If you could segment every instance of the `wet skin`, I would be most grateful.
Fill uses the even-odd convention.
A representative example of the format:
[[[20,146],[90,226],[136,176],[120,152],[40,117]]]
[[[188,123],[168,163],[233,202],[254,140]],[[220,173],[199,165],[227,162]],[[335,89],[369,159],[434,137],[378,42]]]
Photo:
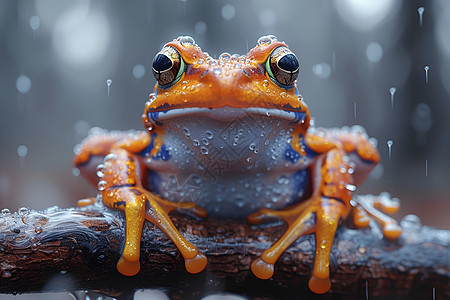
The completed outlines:
[[[375,200],[362,202],[352,198],[352,193],[380,160],[374,140],[370,139],[361,127],[334,129],[324,129],[311,126],[309,111],[298,91],[296,81],[299,70],[298,60],[285,43],[277,41],[272,35],[259,38],[257,46],[244,56],[222,54],[217,61],[200,49],[191,37],[181,37],[166,44],[153,60],[153,70],[157,83],[142,117],[146,131],[122,132],[99,130],[89,135],[77,149],[74,162],[84,176],[97,185],[100,198],[106,206],[124,211],[126,219],[126,243],[117,267],[120,273],[131,276],[139,272],[140,242],[144,220],[152,222],[172,240],[184,258],[187,271],[194,274],[203,271],[208,259],[181,235],[167,216],[174,209],[188,210],[200,217],[210,215],[223,218],[246,218],[251,223],[256,224],[279,217],[288,223],[288,228],[278,241],[252,262],[251,271],[260,279],[272,278],[276,261],[289,246],[302,236],[314,232],[316,240],[316,252],[309,287],[314,293],[326,293],[330,288],[329,257],[334,237],[339,221],[351,215],[356,226],[367,227],[371,218],[381,224],[385,238],[396,239],[402,232],[394,220],[378,210],[391,213],[398,209],[398,203]],[[79,205],[92,204],[93,198],[79,201]],[[94,172],[99,157],[103,161]]]

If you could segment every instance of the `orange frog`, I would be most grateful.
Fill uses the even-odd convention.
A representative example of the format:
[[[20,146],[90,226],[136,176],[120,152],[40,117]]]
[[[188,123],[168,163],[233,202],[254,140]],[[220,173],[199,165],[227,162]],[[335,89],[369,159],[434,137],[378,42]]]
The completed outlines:
[[[346,219],[351,213],[357,227],[367,226],[372,218],[380,223],[385,238],[396,239],[401,233],[401,229],[394,220],[378,210],[391,213],[398,209],[398,203],[392,201],[352,199],[352,193],[379,161],[374,139],[369,139],[362,127],[323,130],[312,126],[308,109],[297,89],[296,81],[299,71],[299,61],[284,42],[280,42],[273,36],[264,36],[259,39],[257,45],[244,56],[222,53],[217,61],[201,50],[191,37],[184,36],[167,43],[153,60],[153,70],[157,83],[142,116],[146,131],[122,132],[99,130],[90,134],[77,149],[74,162],[83,175],[98,186],[99,197],[107,207],[124,211],[126,219],[126,243],[117,267],[120,273],[131,276],[139,272],[140,239],[145,219],[152,222],[172,240],[184,257],[187,271],[194,274],[203,271],[208,259],[178,232],[168,215],[173,209],[186,209],[200,217],[212,216],[226,218],[247,218],[250,223],[257,224],[274,217],[283,219],[289,226],[283,236],[251,264],[251,270],[258,278],[265,279],[272,277],[276,261],[288,247],[302,236],[314,233],[316,244],[315,258],[309,286],[314,293],[325,293],[330,289],[329,268],[329,256],[336,230],[341,219]],[[94,200],[80,200],[79,205],[91,204]],[[101,164],[93,170],[100,158]]]

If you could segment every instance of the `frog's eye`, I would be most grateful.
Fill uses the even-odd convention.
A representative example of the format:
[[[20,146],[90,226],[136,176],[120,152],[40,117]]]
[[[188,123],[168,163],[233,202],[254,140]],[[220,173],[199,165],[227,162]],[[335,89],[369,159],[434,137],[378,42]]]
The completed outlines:
[[[299,63],[297,58],[294,53],[285,47],[278,47],[273,51],[269,57],[266,62],[266,69],[269,75],[274,81],[283,86],[288,87],[294,83],[297,78],[299,71]]]
[[[157,81],[160,86],[166,86],[170,84],[175,83],[181,76],[184,71],[185,64],[183,60],[178,52],[175,48],[171,47],[165,47],[154,57],[152,65],[153,73]]]

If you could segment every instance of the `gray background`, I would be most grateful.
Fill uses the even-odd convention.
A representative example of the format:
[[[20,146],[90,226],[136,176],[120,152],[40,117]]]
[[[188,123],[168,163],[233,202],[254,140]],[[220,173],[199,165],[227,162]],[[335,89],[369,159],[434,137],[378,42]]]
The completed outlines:
[[[378,139],[383,166],[359,189],[359,193],[378,193],[386,191],[401,199],[403,205],[397,219],[411,212],[419,215],[425,224],[450,229],[449,207],[450,179],[449,163],[450,91],[450,2],[442,0],[428,1],[402,1],[386,0],[358,1],[350,0],[320,1],[147,1],[0,1],[0,207],[15,211],[20,207],[41,209],[54,205],[73,207],[78,199],[94,195],[96,191],[82,179],[72,174],[73,147],[85,137],[89,127],[98,126],[110,129],[143,129],[140,118],[145,102],[155,83],[151,70],[152,58],[164,43],[180,35],[191,35],[201,47],[215,57],[224,52],[245,54],[263,34],[273,34],[285,41],[298,56],[301,67],[298,85],[318,126],[331,127],[362,124],[370,135]],[[421,27],[417,8],[422,4],[425,8]],[[393,140],[391,160],[388,155],[387,140]],[[396,88],[393,108],[389,90],[392,86]],[[106,79],[113,79],[108,97]],[[427,84],[424,68],[430,66]],[[144,66],[145,74],[139,73],[137,65]]]

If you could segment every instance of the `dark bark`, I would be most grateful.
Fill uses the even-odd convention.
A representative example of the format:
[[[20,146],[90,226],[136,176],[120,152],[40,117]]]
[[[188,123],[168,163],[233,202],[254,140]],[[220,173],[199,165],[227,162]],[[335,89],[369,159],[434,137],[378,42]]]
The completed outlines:
[[[143,288],[163,288],[175,298],[195,298],[216,291],[225,291],[251,296],[257,299],[315,297],[306,287],[314,256],[314,238],[312,234],[299,240],[284,253],[276,265],[274,278],[266,281],[256,279],[249,270],[251,261],[274,242],[283,232],[285,225],[280,223],[252,226],[243,221],[214,219],[198,220],[178,214],[173,215],[172,220],[182,234],[208,256],[208,265],[204,271],[196,275],[187,273],[181,256],[170,240],[151,224],[146,222],[142,240],[140,273],[132,278],[119,275],[115,266],[124,243],[124,226],[123,215],[119,212],[108,210],[99,205],[80,209],[49,209],[43,212],[27,212],[7,214],[0,217],[0,293],[23,293],[41,291],[82,290],[102,290],[112,294],[121,293],[130,294],[132,290]],[[370,229],[356,230],[343,226],[338,231],[334,242],[330,263],[332,282],[332,289],[329,294],[320,298],[365,299],[367,284],[370,300],[376,297],[391,298],[422,298],[431,299],[434,287],[437,299],[450,299],[450,231],[436,229],[424,226],[406,226],[408,222],[403,222],[404,232],[397,242],[380,239],[376,231]]]

